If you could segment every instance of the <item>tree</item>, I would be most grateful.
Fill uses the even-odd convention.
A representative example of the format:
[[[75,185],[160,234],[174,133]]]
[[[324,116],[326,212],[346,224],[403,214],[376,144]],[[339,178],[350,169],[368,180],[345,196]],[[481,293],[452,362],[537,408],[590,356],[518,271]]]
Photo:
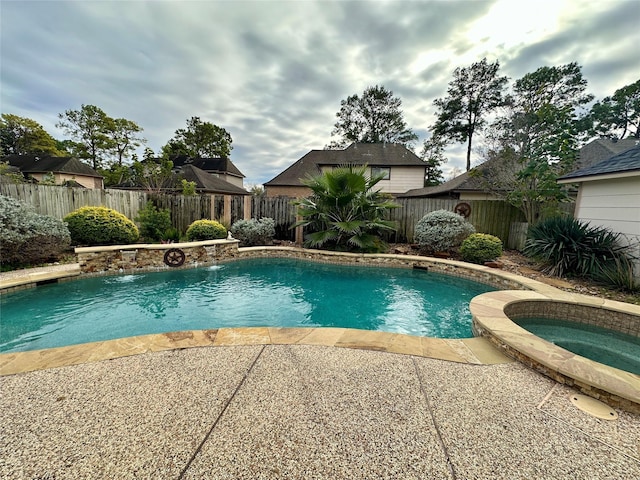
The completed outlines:
[[[249,192],[254,196],[263,196],[265,193],[264,187],[261,185],[252,185],[250,189],[249,187]]]
[[[425,139],[423,143],[423,148],[420,154],[420,158],[426,163],[424,185],[426,187],[440,185],[443,181],[442,165],[447,162],[447,158],[444,155],[444,150],[446,143],[444,139],[436,135],[431,135],[430,139]]]
[[[40,124],[33,120],[25,117],[21,117],[13,114],[2,114],[0,117],[0,143],[2,155],[42,155],[61,156],[65,154],[57,148],[57,142]]]
[[[454,77],[447,90],[448,96],[442,99],[436,99],[433,104],[440,109],[433,129],[436,134],[460,143],[467,142],[467,153],[466,170],[469,171],[471,167],[471,152],[473,136],[477,132],[481,131],[486,123],[486,116],[504,103],[503,92],[509,79],[505,76],[499,77],[498,72],[500,66],[498,61],[489,65],[485,57],[482,61],[474,63],[469,67],[457,68],[454,72]]]
[[[187,122],[187,128],[175,130],[175,135],[162,149],[163,157],[169,159],[181,156],[204,158],[228,157],[232,149],[232,137],[225,129],[209,122],[204,122],[198,117],[191,117]]]
[[[559,176],[573,169],[579,146],[585,141],[591,128],[589,118],[583,107],[592,100],[593,96],[585,93],[587,83],[582,75],[581,68],[576,62],[557,67],[542,67],[516,81],[513,87],[513,93],[508,99],[506,113],[495,122],[491,137],[495,144],[488,157],[499,160],[499,173],[485,176],[492,184],[495,193],[506,193],[506,200],[523,211],[528,223],[535,224],[545,210],[554,208],[559,202],[568,201],[566,189],[555,181]]]
[[[628,134],[629,137],[640,138],[640,79],[634,83],[623,87],[615,91],[614,96],[606,97],[600,102],[595,103],[591,110],[591,115],[595,125],[595,132],[602,136],[617,138],[622,139]]]
[[[390,196],[374,189],[375,185],[383,179],[383,175],[371,177],[366,176],[367,166],[349,166],[334,169],[318,176],[308,178],[304,182],[313,192],[310,197],[294,202],[302,220],[295,225],[309,228],[311,232],[308,236],[307,245],[314,248],[327,247],[338,250],[353,250],[369,252],[382,251],[387,247],[379,236],[382,231],[395,231],[395,224],[383,218],[389,209],[400,206],[393,202]]]
[[[107,152],[114,148],[114,143],[110,135],[112,119],[102,110],[97,106],[83,104],[79,110],[67,110],[63,113],[59,114],[60,121],[55,125],[59,128],[62,128],[76,143],[80,150],[75,152],[79,158],[90,160],[94,169],[99,169]]]
[[[134,122],[123,118],[111,119],[108,128],[108,132],[112,145],[112,149],[117,158],[117,164],[121,166],[124,158],[125,158],[138,147],[147,141],[138,134],[144,130]]]
[[[147,191],[152,192],[160,192],[165,189],[171,189],[176,188],[176,181],[177,179],[172,170],[173,166],[173,162],[163,158],[160,159],[151,158],[134,162],[132,166],[133,174],[132,182],[142,187]]]
[[[377,86],[366,88],[361,97],[356,94],[341,101],[341,110],[335,114],[339,121],[334,125],[332,136],[340,136],[338,140],[332,142],[331,147],[338,148],[343,148],[354,142],[367,143],[400,143],[408,146],[418,139],[417,135],[406,126],[401,109],[401,99],[393,96],[393,92],[381,86]]]

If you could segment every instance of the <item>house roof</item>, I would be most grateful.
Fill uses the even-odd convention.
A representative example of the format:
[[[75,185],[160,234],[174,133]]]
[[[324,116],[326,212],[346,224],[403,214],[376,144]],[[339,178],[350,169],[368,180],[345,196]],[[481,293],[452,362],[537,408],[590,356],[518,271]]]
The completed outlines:
[[[359,143],[354,143],[343,150],[312,150],[271,180],[263,185],[268,186],[302,186],[301,180],[310,175],[320,174],[321,166],[355,165],[394,166],[418,166],[424,168],[425,164],[421,159],[402,144],[380,143],[375,144]]]
[[[172,158],[174,167],[181,167],[187,165],[192,165],[202,170],[209,172],[224,173],[242,178],[245,177],[240,171],[232,162],[231,160],[225,157],[213,158],[191,158],[184,156]]]
[[[234,195],[250,195],[250,193],[244,189],[214,176],[214,175],[192,165],[186,164],[181,167],[180,170],[181,175],[188,181],[196,183],[196,190],[210,193]]]
[[[103,178],[100,174],[88,165],[73,157],[59,157],[32,155],[8,155],[2,159],[10,165],[19,168],[22,173],[42,173],[47,172],[71,174],[92,177]]]
[[[580,148],[576,165],[576,170],[585,168],[600,162],[620,153],[622,153],[638,145],[638,139],[632,138],[619,139],[601,138],[597,138]]]
[[[410,190],[398,196],[400,198],[405,197],[424,197],[422,198],[435,197],[451,196],[463,192],[487,192],[488,184],[496,169],[502,170],[501,176],[504,176],[504,168],[501,168],[502,162],[498,159],[491,159],[452,179],[440,185]]]
[[[604,175],[615,175],[626,174],[636,172],[640,175],[640,145],[637,146],[618,154],[608,159],[591,166],[577,170],[561,177],[557,180],[561,183],[573,183],[577,181],[583,181]]]

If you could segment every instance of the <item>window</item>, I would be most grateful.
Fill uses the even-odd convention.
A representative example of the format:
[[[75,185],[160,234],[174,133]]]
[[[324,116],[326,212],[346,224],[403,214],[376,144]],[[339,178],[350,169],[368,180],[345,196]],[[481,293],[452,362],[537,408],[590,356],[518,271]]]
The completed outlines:
[[[375,176],[384,175],[383,180],[389,180],[390,178],[390,167],[371,167],[371,172],[372,176]]]

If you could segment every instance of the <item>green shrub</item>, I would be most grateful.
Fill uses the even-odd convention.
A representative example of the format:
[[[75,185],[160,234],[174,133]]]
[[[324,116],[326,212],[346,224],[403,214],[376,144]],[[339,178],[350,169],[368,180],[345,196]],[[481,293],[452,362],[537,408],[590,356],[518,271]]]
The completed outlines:
[[[187,241],[198,241],[218,239],[222,239],[227,237],[227,229],[219,222],[212,220],[196,220],[188,228],[186,232]]]
[[[391,209],[399,207],[388,194],[382,192],[375,186],[383,179],[382,175],[374,176],[367,175],[367,165],[359,166],[352,165],[333,169],[320,175],[308,177],[303,183],[312,190],[311,196],[293,202],[301,219],[293,227],[303,226],[305,230],[305,247],[370,253],[386,251],[388,247],[381,237],[385,233],[396,231],[396,223],[384,218]]]
[[[12,198],[0,195],[0,264],[5,265],[23,266],[36,264],[55,259],[64,251],[69,248],[71,241],[69,231],[64,222],[53,217],[36,213],[32,207]]]
[[[160,240],[164,243],[169,243],[176,242],[180,240],[180,233],[178,229],[174,227],[170,227],[172,228],[167,229],[163,235],[163,238]]]
[[[139,232],[137,226],[124,215],[112,209],[104,207],[88,207],[82,207],[67,215],[64,219],[67,223],[71,236],[72,242],[77,245],[85,245],[89,246],[98,245],[106,245],[127,244],[135,242],[139,237]]]
[[[415,230],[415,238],[420,247],[434,252],[441,251],[446,251],[456,247],[460,246],[464,239],[475,232],[475,228],[460,215],[450,211],[444,210],[438,210],[426,214],[416,225]]]
[[[591,227],[588,222],[584,222],[568,217],[555,217],[543,221],[530,228],[524,250],[525,254],[543,263],[545,271],[556,276],[571,275],[589,278],[629,289],[629,279],[632,275],[632,264],[630,254],[630,247],[621,241],[621,235],[603,227]]]
[[[488,234],[478,233],[474,233],[467,237],[461,244],[460,251],[463,260],[469,262],[479,264],[484,264],[485,262],[494,260],[502,255],[502,241],[497,237]]]
[[[148,201],[144,208],[138,212],[138,215],[135,220],[140,224],[140,235],[147,240],[153,241],[168,240],[169,232],[172,227],[169,209],[159,209],[154,205],[152,201]]]
[[[231,230],[233,237],[239,240],[243,246],[266,245],[271,244],[275,235],[275,221],[270,218],[263,218],[261,219],[239,220],[232,225]]]

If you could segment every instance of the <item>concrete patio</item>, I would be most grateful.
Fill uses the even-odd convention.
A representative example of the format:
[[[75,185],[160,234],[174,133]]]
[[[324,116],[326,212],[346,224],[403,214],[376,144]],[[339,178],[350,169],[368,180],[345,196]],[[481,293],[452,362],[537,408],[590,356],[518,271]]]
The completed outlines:
[[[281,478],[520,479],[628,479],[640,477],[640,416],[620,411],[617,420],[601,420],[579,410],[567,398],[573,391],[514,362],[490,365],[475,365],[386,352],[312,345],[249,345],[200,347],[163,351],[0,377],[0,477],[9,479],[116,478],[186,479],[191,478]]]

